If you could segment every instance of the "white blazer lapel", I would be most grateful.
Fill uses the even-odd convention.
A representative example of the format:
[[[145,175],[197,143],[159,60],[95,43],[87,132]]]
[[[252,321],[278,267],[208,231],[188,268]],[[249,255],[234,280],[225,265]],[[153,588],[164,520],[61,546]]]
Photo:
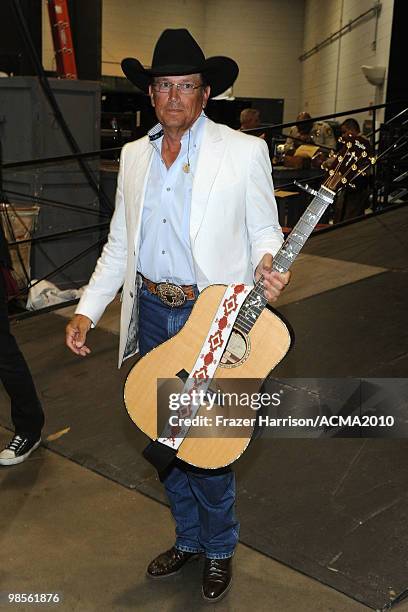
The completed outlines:
[[[225,140],[217,124],[207,119],[204,129],[200,150],[196,172],[193,184],[191,208],[190,221],[190,236],[191,244],[193,244],[199,230],[204,215],[211,190],[215,179],[219,171],[226,144]]]

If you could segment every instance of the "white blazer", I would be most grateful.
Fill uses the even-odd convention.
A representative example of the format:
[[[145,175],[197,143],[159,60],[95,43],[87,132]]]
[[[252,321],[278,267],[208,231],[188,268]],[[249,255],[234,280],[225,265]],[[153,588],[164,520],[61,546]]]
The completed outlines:
[[[262,139],[244,134],[207,119],[205,125],[193,183],[190,224],[190,241],[199,291],[211,284],[239,282],[253,284],[255,268],[265,253],[276,254],[283,241],[273,190],[270,161],[266,144]],[[115,211],[112,218],[108,240],[97,263],[95,270],[75,312],[88,316],[95,326],[105,310],[123,284],[120,334],[119,365],[137,351],[136,341],[129,346],[128,338],[137,338],[137,293],[136,278],[142,214],[147,181],[153,154],[153,148],[147,136],[123,146],[117,185]],[[128,334],[131,325],[134,333]]]

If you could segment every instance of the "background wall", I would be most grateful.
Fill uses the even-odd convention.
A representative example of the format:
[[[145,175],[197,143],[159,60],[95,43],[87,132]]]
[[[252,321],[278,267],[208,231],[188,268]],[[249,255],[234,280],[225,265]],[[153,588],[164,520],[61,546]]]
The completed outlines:
[[[303,41],[304,0],[208,0],[204,2],[206,6],[205,51],[206,55],[229,55],[236,60],[240,68],[240,74],[234,86],[234,95],[244,97],[284,98],[284,120],[289,120],[297,115],[300,96],[301,66],[297,58],[301,53]]]
[[[375,88],[367,82],[361,71],[360,65],[388,64],[393,6],[394,0],[381,0],[382,7],[378,20],[371,17],[303,62],[298,59],[300,55],[373,6],[375,0],[229,0],[103,0],[102,45],[102,75],[121,75],[120,60],[127,56],[137,57],[146,65],[150,64],[154,45],[161,31],[167,27],[187,27],[198,41],[207,56],[220,54],[232,56],[240,65],[240,74],[234,87],[234,95],[245,97],[285,98],[284,121],[291,121],[300,110],[308,110],[313,115],[334,113],[375,102]],[[48,69],[55,69],[46,5],[44,1],[43,40],[44,65]],[[376,39],[376,49],[372,44]]]
[[[205,12],[205,0],[103,0],[102,31],[102,75],[123,76],[120,66],[121,59],[130,56],[136,57],[146,66],[150,65],[153,47],[160,33],[167,27],[187,27],[200,44],[204,44]],[[54,56],[48,15],[47,4],[43,0],[43,63],[45,68],[49,70],[55,70]]]
[[[375,102],[375,87],[367,82],[361,70],[361,65],[381,65],[388,66],[392,20],[393,0],[381,0],[381,11],[377,20],[373,17],[366,18],[337,40],[329,44],[307,59],[301,62],[302,70],[301,106],[313,115],[324,114],[365,106]],[[325,0],[306,0],[304,30],[304,51],[307,51],[374,5],[374,0]],[[384,102],[386,88],[384,84],[379,103]]]
[[[234,95],[246,97],[285,98],[284,119],[292,119],[298,112],[300,93],[301,66],[297,58],[302,51],[303,35],[304,0],[214,0],[103,0],[102,37],[102,74],[123,76],[120,66],[120,60],[128,56],[137,57],[144,65],[150,65],[153,49],[159,35],[167,27],[186,27],[198,41],[206,56],[225,55],[233,57],[240,66],[240,74],[234,88]],[[46,2],[43,7],[43,56],[46,69],[55,69]]]
[[[136,57],[143,64],[150,67],[154,45],[162,31],[167,28],[175,28],[184,27],[188,29],[200,45],[204,45],[205,35],[205,1],[201,0],[103,0],[102,33],[102,74],[123,76],[120,66],[121,59],[128,57]]]
[[[230,0],[103,0],[103,75],[121,75],[120,66],[107,62],[116,61],[129,55],[138,57],[146,66],[150,64],[154,45],[161,31],[167,27],[187,27],[201,46],[206,56],[225,55],[233,57],[240,67],[240,74],[234,87],[234,95],[285,99],[284,114],[289,117],[296,113],[299,101],[301,67],[297,59],[302,49],[304,0]]]

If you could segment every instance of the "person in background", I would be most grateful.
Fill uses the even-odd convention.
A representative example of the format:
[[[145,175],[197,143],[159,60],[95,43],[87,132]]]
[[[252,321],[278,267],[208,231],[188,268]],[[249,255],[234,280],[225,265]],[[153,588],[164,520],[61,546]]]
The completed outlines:
[[[240,116],[240,131],[251,130],[255,130],[256,128],[260,128],[261,124],[260,117],[260,110],[253,108],[246,108],[241,111]],[[253,134],[265,139],[265,133],[259,134]]]
[[[333,222],[338,223],[345,220],[361,216],[365,214],[365,209],[369,207],[369,176],[359,175],[353,182],[354,188],[347,185],[337,194],[334,205],[334,211]],[[369,153],[370,150],[370,143],[360,132],[360,127],[358,121],[353,118],[347,118],[341,125],[342,148],[345,148],[348,139],[358,139],[366,148]]]
[[[323,121],[318,121],[314,122],[308,112],[301,112],[297,117],[296,121],[303,121],[307,122],[297,126],[296,125],[291,127],[284,146],[284,152],[288,155],[294,155],[297,148],[303,144],[312,144],[327,147],[327,150],[336,148],[336,140],[332,129],[329,124]]]
[[[260,126],[260,110],[253,108],[246,108],[241,111],[240,116],[240,130],[252,129],[256,128]]]
[[[41,444],[41,433],[44,423],[44,414],[27,364],[10,329],[7,304],[8,299],[7,290],[10,277],[11,261],[5,236],[0,221],[0,379],[11,401],[11,418],[14,426],[15,432],[12,438],[5,448],[0,452],[0,465],[9,466],[23,462]]]

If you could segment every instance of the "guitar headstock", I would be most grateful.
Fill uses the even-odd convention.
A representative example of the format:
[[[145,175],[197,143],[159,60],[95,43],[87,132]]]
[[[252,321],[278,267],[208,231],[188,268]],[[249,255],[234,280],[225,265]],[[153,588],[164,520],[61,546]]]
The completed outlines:
[[[340,137],[339,142],[343,144],[341,151],[333,158],[328,158],[331,160],[330,164],[329,175],[322,185],[335,192],[347,185],[354,186],[353,182],[358,176],[366,174],[368,169],[376,163],[376,156],[370,156],[367,145],[357,138],[348,135],[346,139]]]

